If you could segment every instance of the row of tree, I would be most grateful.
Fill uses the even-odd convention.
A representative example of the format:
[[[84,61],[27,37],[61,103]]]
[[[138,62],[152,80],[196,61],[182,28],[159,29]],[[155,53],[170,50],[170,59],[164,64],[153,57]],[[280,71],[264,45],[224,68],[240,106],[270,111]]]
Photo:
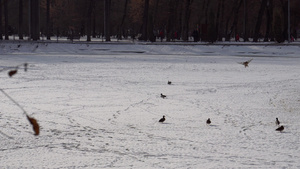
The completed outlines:
[[[0,0],[0,39],[8,39],[10,35],[18,35],[21,40],[25,34],[33,40],[38,40],[41,35],[49,38],[54,35],[59,36],[67,36],[72,39],[77,37],[86,35],[87,41],[91,41],[91,37],[104,37],[106,41],[110,41],[110,36],[115,36],[119,38],[138,38],[145,41],[156,41],[158,37],[162,38],[166,38],[166,41],[179,40],[188,41],[190,36],[194,36],[194,41],[208,41],[213,42],[224,38],[228,41],[238,34],[247,42],[250,37],[255,42],[261,39],[265,41],[274,40],[281,42],[288,39],[288,12],[289,8],[288,3],[290,1],[290,30],[295,39],[297,36],[296,32],[300,27],[300,1],[298,0]]]

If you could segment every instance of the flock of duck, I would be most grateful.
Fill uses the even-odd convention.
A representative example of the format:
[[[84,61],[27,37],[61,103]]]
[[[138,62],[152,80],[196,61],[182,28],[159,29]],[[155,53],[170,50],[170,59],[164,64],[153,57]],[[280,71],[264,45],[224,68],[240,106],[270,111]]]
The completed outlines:
[[[280,125],[280,122],[277,117],[275,123],[277,126],[280,126],[275,130],[281,132],[284,130],[284,126],[282,125]],[[164,114],[163,117],[158,121],[161,123],[162,123],[166,120]],[[207,125],[210,125],[211,123],[211,121],[209,117],[206,122]],[[161,93],[161,98],[165,99],[167,96]],[[168,85],[170,85],[173,83],[170,81],[168,81]],[[249,61],[250,62],[252,59]],[[247,65],[248,67],[248,64]]]
[[[277,117],[275,122],[277,126],[279,126],[276,130],[277,131],[283,132],[282,131],[284,130],[284,126],[282,125],[280,126],[280,123]],[[162,123],[166,120],[164,115],[159,121],[161,123]],[[211,124],[211,121],[209,117],[206,121],[206,124],[209,125]]]

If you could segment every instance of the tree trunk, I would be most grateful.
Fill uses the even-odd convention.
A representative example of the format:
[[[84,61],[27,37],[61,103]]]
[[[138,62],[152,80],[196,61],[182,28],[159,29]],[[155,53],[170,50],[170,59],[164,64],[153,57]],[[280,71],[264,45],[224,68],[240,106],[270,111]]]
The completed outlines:
[[[153,22],[153,18],[152,14],[149,14],[148,27],[148,38],[151,42],[155,42],[156,40],[156,36],[155,38],[153,31],[154,29],[153,24],[154,26]]]
[[[274,41],[274,30],[272,25],[274,21],[274,5],[273,0],[270,0],[270,4],[269,8],[270,16],[271,17],[270,20],[271,20],[270,23],[271,28],[270,29],[270,41]]]
[[[147,32],[148,24],[148,18],[149,4],[149,0],[145,0],[144,12],[143,17],[142,33],[141,41],[142,40],[147,41],[148,39],[148,30]]]
[[[214,43],[217,39],[217,35],[215,20],[214,12],[212,11],[210,11],[208,22],[208,39],[207,39],[210,43]]]
[[[156,0],[155,3],[155,7],[153,17],[153,24],[155,24],[156,23],[157,15],[158,8],[159,0]]]
[[[283,0],[281,0],[281,4],[284,18],[283,16],[284,23],[283,25],[284,27],[283,33],[284,37],[284,40],[288,40],[288,2]]]
[[[18,32],[19,40],[23,40],[23,0],[19,0],[19,23],[18,27],[19,31]]]
[[[3,34],[2,27],[2,0],[0,0],[0,40],[3,40],[2,32]]]
[[[50,35],[51,37],[50,32],[50,0],[47,0],[46,5],[47,6],[46,9],[47,7],[46,12],[46,32],[47,40],[50,40]]]
[[[247,0],[244,0],[244,11],[245,9],[244,14],[244,28],[243,33],[244,31],[243,39],[244,37],[244,42],[245,42],[249,41],[247,29],[248,17],[248,11],[247,4]]]
[[[283,32],[282,19],[281,14],[278,13],[280,12],[276,12],[274,16],[273,30],[275,39],[278,43],[280,43],[284,42],[285,39],[284,38]]]
[[[179,32],[181,26],[180,22],[181,22],[180,20],[181,12],[179,12],[179,8],[180,8],[179,6],[182,0],[177,0],[175,1],[174,12],[174,16],[175,14],[174,21],[174,28],[173,32],[174,30],[173,35],[174,39],[173,40],[174,42],[177,38],[178,40],[180,39]]]
[[[179,0],[177,6],[177,8],[175,8],[179,10],[176,10],[178,12],[177,16],[178,14],[178,23],[176,31],[177,35],[177,39],[180,40],[182,36],[182,30],[183,26],[182,28],[183,22],[183,1],[181,0]]]
[[[126,17],[127,14],[128,0],[125,0],[124,9],[123,15],[120,26],[119,27],[119,32],[118,39],[122,39],[123,33],[122,33],[124,28],[123,27]]]
[[[229,22],[231,19],[231,18],[235,11],[235,9],[237,5],[238,0],[235,0],[234,3],[232,10],[229,16],[226,21],[225,30],[225,34],[224,32],[225,37],[225,41],[230,41],[230,37],[232,32],[228,32],[228,26]],[[229,36],[227,35],[230,34]]]
[[[93,27],[92,25],[93,28],[92,33],[92,37],[95,38],[96,38],[96,14],[95,9],[96,5],[96,1],[93,1],[93,8],[94,6],[93,10],[94,8],[93,13],[93,17],[92,15],[93,23]]]
[[[260,34],[260,30],[262,19],[264,14],[264,10],[265,10],[267,4],[267,0],[262,0],[258,16],[255,28],[254,36],[253,41],[256,42],[257,42],[260,37],[259,38]]]
[[[166,30],[166,41],[169,42],[170,42],[171,39],[173,34],[174,20],[175,15],[174,8],[174,0],[169,0],[169,13],[167,25]]]
[[[106,41],[111,41],[110,34],[110,14],[111,0],[107,0],[103,1],[105,2],[105,11],[104,24],[105,24],[104,28],[104,32]]]
[[[215,28],[217,35],[217,39],[220,39],[219,30],[219,20],[220,16],[221,4],[221,0],[219,0],[218,3],[217,16],[216,20],[216,24]]]
[[[209,6],[209,2],[210,4],[211,0],[208,0],[205,6],[205,24],[208,25],[209,16],[208,12]]]
[[[39,0],[30,0],[30,31],[31,39],[35,41],[39,40],[40,36],[39,21],[40,16],[39,9]]]
[[[182,34],[182,38],[184,41],[188,41],[189,35],[189,22],[191,10],[190,7],[192,3],[193,0],[185,0],[184,18],[183,19]]]
[[[93,4],[93,0],[89,0],[88,7],[87,16],[86,20],[87,26],[86,25],[87,29],[87,33],[86,31],[87,36],[87,40],[88,42],[91,41],[91,25],[92,27],[91,22],[92,10],[93,6],[92,8]]]
[[[239,10],[241,6],[242,2],[242,0],[240,0],[238,3],[238,0],[234,1],[236,2],[234,13],[234,20],[230,29],[229,33],[227,35],[226,40],[229,41],[232,33],[235,29],[235,33],[239,32],[237,30],[237,26]]]
[[[218,31],[218,36],[219,34],[218,40],[221,41],[222,41],[222,39],[224,36],[224,7],[225,9],[224,5],[224,1],[226,0],[220,0],[222,1],[221,4],[221,14],[220,29]]]
[[[4,13],[5,27],[4,32],[5,30],[5,40],[9,40],[8,25],[8,7],[7,0],[4,0]]]
[[[273,21],[273,0],[268,0],[267,11],[267,25],[266,32],[264,40],[264,42],[268,42],[270,37],[270,32],[272,32],[272,27],[271,25]]]

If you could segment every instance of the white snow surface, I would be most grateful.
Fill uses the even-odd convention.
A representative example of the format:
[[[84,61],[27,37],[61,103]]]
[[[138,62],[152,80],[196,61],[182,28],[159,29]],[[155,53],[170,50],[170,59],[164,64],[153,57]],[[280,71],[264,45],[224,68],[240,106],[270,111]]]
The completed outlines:
[[[0,92],[0,168],[16,169],[21,168],[148,168],[188,168],[192,169],[213,168],[300,168],[300,122],[300,47],[296,45],[198,45],[173,44],[169,45],[100,43],[40,43],[4,41],[0,43],[0,69],[16,66],[28,62],[28,71],[19,70],[11,79],[4,70],[0,74],[0,87],[22,106],[28,114],[38,120],[41,128],[40,136],[34,136],[32,127],[19,107]],[[275,123],[276,116],[285,128],[283,132],[274,131],[278,127]],[[247,68],[238,63],[253,59]],[[163,123],[157,122],[164,114],[167,120]],[[212,122],[211,126],[206,124],[208,117]],[[161,92],[166,95],[165,99],[160,97]],[[169,80],[172,84],[168,85]]]

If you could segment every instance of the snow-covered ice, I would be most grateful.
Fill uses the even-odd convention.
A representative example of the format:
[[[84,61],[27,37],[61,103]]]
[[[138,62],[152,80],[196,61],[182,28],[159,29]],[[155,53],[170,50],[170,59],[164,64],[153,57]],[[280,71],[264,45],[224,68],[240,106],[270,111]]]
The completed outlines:
[[[20,70],[14,77],[9,78],[6,71],[0,73],[0,87],[13,98],[33,117],[37,119],[42,131],[39,136],[34,136],[31,126],[22,111],[6,95],[1,94],[0,111],[0,168],[163,168],[272,168],[300,168],[300,124],[300,47],[285,45],[189,45],[113,44],[57,43],[1,42],[0,47],[0,69],[28,63],[29,67],[27,72]],[[284,132],[277,132],[275,122],[276,116],[285,128]],[[237,63],[253,59],[247,68]],[[157,122],[164,114],[167,120],[163,123]],[[211,126],[206,124],[208,117],[212,122]],[[165,99],[160,97],[161,92],[166,95]],[[167,85],[168,80],[173,85]]]

